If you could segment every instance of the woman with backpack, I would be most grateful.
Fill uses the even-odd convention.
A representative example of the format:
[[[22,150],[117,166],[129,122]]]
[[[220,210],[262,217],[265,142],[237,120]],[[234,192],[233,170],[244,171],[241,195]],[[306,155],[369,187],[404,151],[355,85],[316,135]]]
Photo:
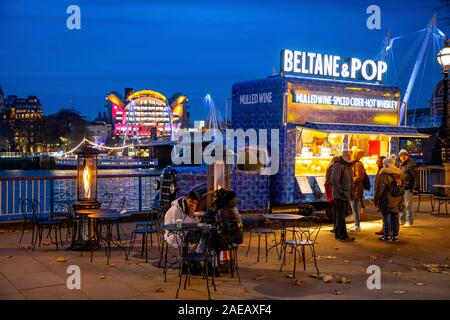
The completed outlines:
[[[375,192],[374,202],[381,212],[383,216],[384,234],[379,240],[386,242],[398,242],[399,226],[399,214],[404,208],[404,203],[403,199],[404,191],[404,186],[401,171],[393,163],[393,156],[383,159],[383,169],[381,169]],[[392,230],[392,239],[391,236],[391,228]]]

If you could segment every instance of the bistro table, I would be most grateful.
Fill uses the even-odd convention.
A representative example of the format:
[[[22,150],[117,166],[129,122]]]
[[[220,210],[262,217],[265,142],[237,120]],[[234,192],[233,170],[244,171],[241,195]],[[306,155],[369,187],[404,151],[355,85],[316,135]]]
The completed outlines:
[[[97,245],[95,237],[95,233],[94,226],[92,220],[89,220],[87,216],[95,212],[86,211],[86,210],[99,209],[101,204],[98,202],[91,202],[71,201],[72,211],[73,216],[72,217],[72,239],[71,244],[68,250],[83,251],[90,251],[92,247]],[[66,203],[69,203],[69,200],[61,200]]]
[[[281,245],[279,259],[280,261],[283,256],[283,253],[286,248],[285,244],[286,238],[287,228],[294,223],[299,221],[305,217],[302,215],[297,214],[281,213],[276,213],[274,214],[263,214],[264,217],[270,220],[274,221],[280,225],[280,230],[281,234],[279,243],[275,243],[269,250],[273,249],[275,247],[279,244]]]
[[[184,248],[188,245],[186,242],[186,236],[190,233],[200,232],[202,233],[211,231],[214,227],[212,225],[203,223],[183,223],[180,228],[175,224],[162,225],[161,229],[169,232],[175,234],[176,245],[179,250],[180,257],[183,253]],[[160,266],[164,256],[163,274],[164,272],[164,281],[167,282],[167,278],[168,262],[167,258],[169,246],[169,242],[168,244],[167,241],[163,241],[163,246],[161,251]],[[170,264],[172,265],[176,264],[180,262],[180,259]],[[164,250],[164,242],[165,244],[165,253]]]
[[[95,231],[94,233],[98,244],[97,247],[93,247],[91,253],[91,263],[93,259],[93,252],[101,246],[102,240],[105,244],[105,248],[107,259],[108,266],[111,255],[111,243],[122,249],[126,250],[126,248],[117,243],[112,240],[112,228],[114,224],[125,217],[130,215],[120,214],[117,210],[109,209],[87,209],[85,210],[79,210],[86,214],[90,212],[87,217],[93,221]],[[103,239],[101,229],[102,225],[106,225],[106,234]]]

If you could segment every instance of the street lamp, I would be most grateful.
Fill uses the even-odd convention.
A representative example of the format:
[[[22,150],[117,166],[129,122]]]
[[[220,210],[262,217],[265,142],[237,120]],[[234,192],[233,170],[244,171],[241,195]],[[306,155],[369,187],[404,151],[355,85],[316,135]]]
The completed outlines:
[[[448,99],[448,75],[450,68],[450,43],[449,39],[446,39],[444,47],[438,52],[437,57],[438,62],[443,70],[444,80],[443,112],[443,117],[441,126],[439,131],[439,135],[441,143],[441,157],[442,161],[445,171],[445,180],[446,184],[450,184],[450,131]]]

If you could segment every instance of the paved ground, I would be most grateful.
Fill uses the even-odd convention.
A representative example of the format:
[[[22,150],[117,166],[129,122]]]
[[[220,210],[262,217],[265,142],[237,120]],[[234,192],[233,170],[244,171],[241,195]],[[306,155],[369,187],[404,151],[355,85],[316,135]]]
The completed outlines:
[[[317,248],[318,261],[321,275],[332,275],[330,284],[310,276],[314,273],[312,261],[307,261],[307,270],[298,272],[297,279],[290,279],[293,257],[289,255],[286,269],[279,273],[280,264],[274,251],[270,251],[269,260],[256,263],[256,238],[252,240],[249,258],[245,257],[246,246],[240,247],[240,266],[242,285],[225,273],[217,281],[217,292],[212,292],[213,299],[450,299],[450,274],[450,216],[438,216],[427,213],[417,213],[414,228],[401,228],[400,243],[381,243],[373,233],[381,226],[376,214],[369,207],[363,218],[362,231],[356,234],[357,241],[353,243],[336,242],[332,233],[328,232],[330,226],[325,226],[319,237]],[[91,264],[89,255],[65,250],[56,251],[54,244],[47,244],[33,251],[27,245],[30,241],[31,233],[26,234],[23,245],[18,245],[20,233],[9,230],[0,230],[0,299],[174,299],[178,283],[177,270],[168,270],[168,282],[164,282],[161,269],[156,267],[159,255],[156,247],[150,249],[151,262],[147,264],[140,256],[137,247],[127,263],[122,252],[113,250],[112,265],[107,267],[103,251],[97,251]],[[207,299],[205,281],[198,277],[193,277],[191,285],[179,295],[184,299]],[[69,265],[78,265],[81,270],[81,290],[69,290],[65,284],[69,275],[66,271]],[[370,264],[381,267],[381,290],[368,290],[366,283],[368,277],[367,268]],[[337,283],[344,276],[348,283]]]

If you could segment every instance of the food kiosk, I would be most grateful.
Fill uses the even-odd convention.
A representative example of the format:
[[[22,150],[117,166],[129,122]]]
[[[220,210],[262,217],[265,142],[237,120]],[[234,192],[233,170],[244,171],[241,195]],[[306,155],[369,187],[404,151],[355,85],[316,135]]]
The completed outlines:
[[[377,171],[376,160],[379,155],[387,156],[398,152],[399,137],[427,138],[413,127],[401,126],[399,122],[400,98],[400,91],[398,87],[383,85],[380,80],[388,67],[377,62],[367,63],[355,58],[343,59],[335,56],[323,55],[318,65],[319,54],[300,54],[296,59],[296,52],[283,50],[280,75],[271,76],[264,79],[238,82],[232,86],[232,128],[237,129],[279,129],[279,148],[275,149],[269,144],[269,153],[279,151],[280,164],[278,172],[270,177],[270,198],[272,202],[284,204],[324,200],[324,185],[326,169],[333,155],[339,155],[342,149],[356,147],[364,151],[363,162],[373,184],[373,178]],[[314,55],[315,61],[300,61]],[[331,79],[325,75],[325,68],[332,75]],[[329,65],[323,65],[327,60]]]

